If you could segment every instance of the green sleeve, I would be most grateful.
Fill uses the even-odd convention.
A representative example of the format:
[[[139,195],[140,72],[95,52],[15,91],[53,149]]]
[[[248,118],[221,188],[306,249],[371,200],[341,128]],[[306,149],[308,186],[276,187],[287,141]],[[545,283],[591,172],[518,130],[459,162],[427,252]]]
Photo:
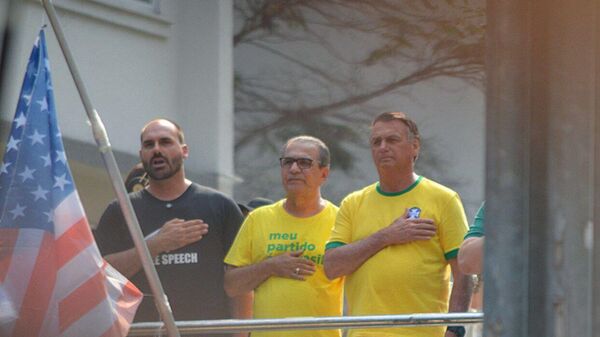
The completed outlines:
[[[474,222],[465,236],[465,239],[472,237],[480,237],[484,236],[485,211],[485,202],[483,202],[478,211],[474,219]]]

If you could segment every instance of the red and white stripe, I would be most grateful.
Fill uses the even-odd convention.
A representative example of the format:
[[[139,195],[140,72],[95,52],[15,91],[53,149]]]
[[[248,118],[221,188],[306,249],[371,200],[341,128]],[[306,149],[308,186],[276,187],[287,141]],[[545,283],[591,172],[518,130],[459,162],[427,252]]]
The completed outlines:
[[[8,327],[8,336],[20,337],[91,336],[126,336],[131,322],[141,299],[141,294],[135,286],[106,263],[101,257],[92,235],[77,193],[73,192],[54,211],[55,234],[36,229],[15,229],[3,230],[0,253],[0,284],[10,296],[18,316],[17,320]]]

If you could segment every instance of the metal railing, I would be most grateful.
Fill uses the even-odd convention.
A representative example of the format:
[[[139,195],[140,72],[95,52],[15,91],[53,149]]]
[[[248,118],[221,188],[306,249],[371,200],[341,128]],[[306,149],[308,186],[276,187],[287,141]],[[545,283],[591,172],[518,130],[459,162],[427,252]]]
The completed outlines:
[[[244,320],[236,319],[189,321],[177,321],[176,326],[182,336],[201,333],[230,333],[252,331],[318,329],[335,329],[376,328],[398,326],[428,326],[451,325],[462,325],[483,323],[484,313],[449,313],[445,314],[418,314],[396,315],[360,316],[326,317],[302,317],[271,319],[250,319]],[[128,336],[153,336],[160,335],[166,332],[161,322],[133,323]]]

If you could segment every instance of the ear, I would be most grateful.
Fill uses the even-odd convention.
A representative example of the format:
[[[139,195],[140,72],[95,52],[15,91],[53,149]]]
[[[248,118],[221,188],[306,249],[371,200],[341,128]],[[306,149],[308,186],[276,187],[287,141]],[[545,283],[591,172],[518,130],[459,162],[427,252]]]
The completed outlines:
[[[418,159],[420,151],[420,140],[416,139],[414,139],[412,143],[413,147],[414,155],[414,161],[416,161]]]
[[[183,153],[183,158],[186,159],[188,158],[189,154],[189,149],[187,145],[188,144],[183,144],[181,145]]]
[[[330,167],[329,166],[325,166],[327,167],[320,168],[321,173],[321,177],[324,183],[326,181],[329,175],[330,171]]]

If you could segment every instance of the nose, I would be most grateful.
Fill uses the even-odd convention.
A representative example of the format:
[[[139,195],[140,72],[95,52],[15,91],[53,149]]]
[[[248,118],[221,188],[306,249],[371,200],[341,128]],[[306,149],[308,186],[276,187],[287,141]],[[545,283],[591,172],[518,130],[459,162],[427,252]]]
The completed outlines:
[[[295,172],[301,171],[300,167],[298,166],[298,162],[296,161],[294,161],[290,167],[290,169],[288,170]]]
[[[154,156],[158,154],[162,155],[160,147],[160,144],[157,142],[152,145],[151,149],[150,149]]]

